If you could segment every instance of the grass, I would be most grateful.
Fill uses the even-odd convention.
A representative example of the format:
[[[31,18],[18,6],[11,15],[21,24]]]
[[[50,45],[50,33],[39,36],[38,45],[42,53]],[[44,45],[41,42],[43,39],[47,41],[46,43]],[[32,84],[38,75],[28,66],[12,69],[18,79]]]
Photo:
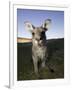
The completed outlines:
[[[49,65],[52,70],[53,68],[54,72],[51,72],[47,66],[44,68],[39,68],[39,78],[35,75],[33,65],[31,53],[32,51],[31,52],[32,44],[30,43],[18,43],[17,48],[17,80],[30,80],[45,79],[53,79],[60,78],[58,79],[63,78],[64,78],[64,39],[56,39],[52,40],[48,40],[47,43],[49,56],[47,62],[46,60],[46,65]]]

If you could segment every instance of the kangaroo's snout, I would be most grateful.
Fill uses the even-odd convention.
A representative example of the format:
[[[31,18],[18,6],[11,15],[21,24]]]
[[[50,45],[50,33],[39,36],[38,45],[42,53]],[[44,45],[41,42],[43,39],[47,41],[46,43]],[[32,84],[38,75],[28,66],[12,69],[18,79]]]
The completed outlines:
[[[43,40],[34,40],[35,44],[38,46],[43,46]]]

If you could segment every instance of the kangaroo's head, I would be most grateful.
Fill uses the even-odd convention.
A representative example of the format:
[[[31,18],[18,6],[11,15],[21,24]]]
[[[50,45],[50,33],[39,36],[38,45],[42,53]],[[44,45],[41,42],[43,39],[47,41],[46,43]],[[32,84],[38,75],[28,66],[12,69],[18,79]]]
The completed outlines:
[[[46,19],[43,24],[39,27],[36,27],[29,22],[27,20],[25,23],[25,28],[31,32],[32,36],[32,40],[35,44],[44,45],[42,44],[46,41],[46,37],[45,33],[49,28],[51,21],[51,19]]]

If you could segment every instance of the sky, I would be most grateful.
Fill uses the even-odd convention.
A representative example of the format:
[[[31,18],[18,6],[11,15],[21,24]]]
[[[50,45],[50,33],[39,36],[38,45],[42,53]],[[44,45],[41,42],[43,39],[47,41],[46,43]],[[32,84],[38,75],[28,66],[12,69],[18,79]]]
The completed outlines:
[[[60,11],[50,10],[38,10],[40,9],[37,10],[33,9],[35,10],[31,9],[19,9],[18,7],[17,12],[17,37],[27,38],[31,38],[32,36],[30,32],[26,30],[25,31],[24,23],[25,21],[29,21],[30,22],[36,27],[41,26],[43,24],[44,20],[49,19],[53,20],[52,21],[50,29],[46,32],[46,35],[47,39],[62,38],[64,38],[64,11]]]

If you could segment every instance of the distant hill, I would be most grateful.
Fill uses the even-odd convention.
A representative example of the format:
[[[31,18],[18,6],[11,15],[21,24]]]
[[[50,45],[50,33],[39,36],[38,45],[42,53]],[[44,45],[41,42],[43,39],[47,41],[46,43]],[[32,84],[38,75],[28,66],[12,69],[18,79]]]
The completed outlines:
[[[32,39],[28,38],[24,38],[18,37],[17,39],[17,43],[28,43],[32,42]],[[61,40],[60,41],[64,39],[62,38],[58,38],[56,39],[47,39],[47,42],[52,42],[57,41]]]
[[[31,42],[32,40],[33,39],[25,38],[17,38],[17,43],[22,43]]]

